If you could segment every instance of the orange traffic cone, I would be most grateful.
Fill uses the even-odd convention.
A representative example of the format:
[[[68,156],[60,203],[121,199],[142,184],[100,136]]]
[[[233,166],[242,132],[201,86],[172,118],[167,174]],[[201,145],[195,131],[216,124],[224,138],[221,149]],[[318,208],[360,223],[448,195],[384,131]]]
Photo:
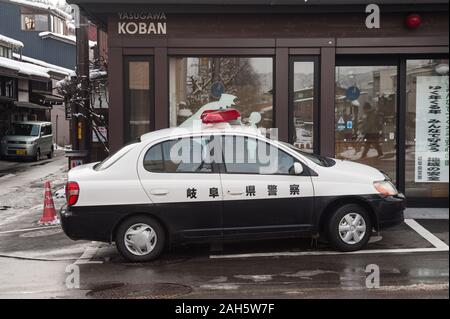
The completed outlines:
[[[56,212],[52,195],[50,183],[49,181],[46,181],[44,185],[45,189],[44,198],[44,207],[43,214],[41,218],[38,223],[41,225],[54,224],[58,223],[59,221]]]

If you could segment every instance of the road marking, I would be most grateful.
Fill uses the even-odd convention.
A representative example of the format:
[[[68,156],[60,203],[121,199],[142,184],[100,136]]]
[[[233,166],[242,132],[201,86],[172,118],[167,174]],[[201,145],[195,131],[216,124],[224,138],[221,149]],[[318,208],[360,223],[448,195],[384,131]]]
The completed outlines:
[[[323,251],[285,252],[258,253],[237,254],[217,255],[210,255],[209,259],[222,259],[243,258],[266,257],[281,257],[304,256],[310,256],[333,255],[358,255],[373,254],[414,253],[442,252],[449,252],[449,248],[448,246],[445,248],[416,248],[394,249],[381,249],[363,250],[351,252],[327,251]]]
[[[441,240],[413,219],[405,219],[405,223],[410,227],[422,237],[432,244],[435,248],[446,249],[444,248],[449,248],[447,244]]]
[[[99,247],[97,242],[93,241],[92,240],[91,244],[75,262],[74,264],[78,265],[83,264],[100,264],[104,262],[102,261],[93,261],[91,260],[95,255],[98,248]]]
[[[49,229],[54,228],[61,227],[58,225],[54,225],[56,226],[45,226],[33,228],[28,228],[13,230],[6,231],[0,232],[0,234],[7,234],[12,233],[25,232],[37,230]]]

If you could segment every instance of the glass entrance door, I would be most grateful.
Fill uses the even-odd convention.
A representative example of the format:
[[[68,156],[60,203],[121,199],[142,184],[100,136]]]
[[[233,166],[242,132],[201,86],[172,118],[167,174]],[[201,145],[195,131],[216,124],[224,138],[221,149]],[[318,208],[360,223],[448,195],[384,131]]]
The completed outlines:
[[[299,57],[291,57],[290,74],[290,99],[289,122],[289,142],[303,150],[311,153],[318,152],[317,134],[318,128],[318,81],[318,57]]]
[[[367,63],[353,63],[339,63],[336,70],[335,125],[335,152],[337,158],[355,161],[375,167],[385,172],[396,182],[397,176],[397,70],[397,64],[382,63],[375,65]]]
[[[125,99],[124,116],[125,138],[126,142],[137,138],[150,131],[154,128],[153,117],[154,112],[153,101],[153,70],[152,72],[153,62],[152,57],[130,56],[124,58],[125,86],[124,91]]]

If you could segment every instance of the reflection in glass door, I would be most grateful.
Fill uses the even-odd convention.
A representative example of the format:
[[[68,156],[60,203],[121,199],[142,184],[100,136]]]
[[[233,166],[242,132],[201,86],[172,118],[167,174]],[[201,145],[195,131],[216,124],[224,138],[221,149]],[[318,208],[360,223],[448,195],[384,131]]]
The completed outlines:
[[[125,140],[128,141],[135,139],[152,130],[153,107],[152,94],[153,94],[152,67],[152,61],[150,57],[127,57],[125,60],[125,114]]]
[[[307,152],[313,153],[318,151],[317,143],[314,140],[317,135],[316,130],[317,103],[318,99],[317,71],[318,63],[316,57],[295,57],[291,59],[290,96],[290,129],[290,143]]]
[[[335,124],[336,154],[337,158],[355,161],[375,167],[385,172],[395,181],[397,176],[397,92],[397,65],[365,66],[336,66],[336,73]]]

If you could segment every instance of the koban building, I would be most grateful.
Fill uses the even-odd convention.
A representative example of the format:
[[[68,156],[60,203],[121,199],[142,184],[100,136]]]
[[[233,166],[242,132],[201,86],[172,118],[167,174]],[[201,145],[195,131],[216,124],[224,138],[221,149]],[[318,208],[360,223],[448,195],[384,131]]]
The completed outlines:
[[[379,26],[374,19],[368,26],[366,8],[372,1],[282,1],[237,1],[157,0],[135,0],[124,2],[112,0],[68,0],[80,7],[83,13],[108,33],[109,111],[109,145],[113,151],[147,131],[182,125],[207,103],[227,103],[235,98],[243,121],[251,121],[251,114],[259,113],[257,127],[278,128],[278,138],[291,143],[306,151],[371,165],[388,174],[408,199],[408,206],[448,206],[449,153],[448,46],[448,4],[440,0],[416,1],[414,7],[400,0],[381,0],[377,2],[379,9]]]

